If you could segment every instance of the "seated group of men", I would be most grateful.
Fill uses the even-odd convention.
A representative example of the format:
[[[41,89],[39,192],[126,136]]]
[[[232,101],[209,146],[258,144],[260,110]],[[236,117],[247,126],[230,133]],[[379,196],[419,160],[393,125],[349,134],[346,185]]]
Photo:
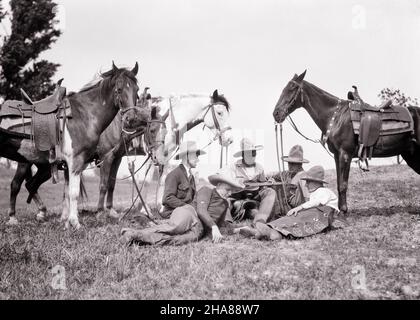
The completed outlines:
[[[204,186],[197,191],[196,181],[192,172],[199,162],[199,156],[206,153],[202,150],[198,149],[195,142],[190,141],[182,143],[175,159],[181,160],[181,164],[167,175],[162,203],[164,207],[160,214],[165,219],[162,223],[142,229],[122,229],[122,240],[126,243],[131,243],[160,245],[169,244],[177,245],[197,241],[210,232],[214,243],[220,242],[223,237],[219,227],[225,227],[228,231],[259,239],[277,240],[286,237],[304,237],[324,231],[331,226],[333,217],[338,211],[338,199],[332,191],[324,187],[324,169],[320,166],[316,166],[305,172],[301,164],[309,162],[303,158],[303,148],[298,145],[294,146],[283,160],[288,163],[288,171],[266,175],[262,166],[256,162],[257,151],[262,149],[262,145],[255,145],[247,138],[241,140],[240,149],[234,156],[240,159],[217,174],[211,175],[207,178],[214,188]],[[232,223],[252,219],[251,226]]]

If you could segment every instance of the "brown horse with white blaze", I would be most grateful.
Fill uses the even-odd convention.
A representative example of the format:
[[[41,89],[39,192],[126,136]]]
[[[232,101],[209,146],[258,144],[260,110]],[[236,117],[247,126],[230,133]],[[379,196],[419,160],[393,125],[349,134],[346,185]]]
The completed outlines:
[[[273,115],[276,122],[281,123],[294,111],[299,108],[304,108],[309,114],[321,131],[324,137],[327,137],[327,144],[329,149],[334,155],[337,177],[337,185],[339,196],[339,204],[340,212],[345,213],[348,211],[346,196],[347,191],[351,160],[357,157],[358,144],[358,140],[353,130],[349,105],[350,101],[340,99],[329,93],[304,80],[306,71],[300,75],[296,75],[288,83],[283,90],[274,110]],[[393,135],[381,136],[375,146],[372,156],[380,158],[401,155],[410,167],[420,175],[420,146],[417,141],[420,141],[420,108],[416,107],[407,107],[414,121],[414,142],[412,133],[404,133]]]

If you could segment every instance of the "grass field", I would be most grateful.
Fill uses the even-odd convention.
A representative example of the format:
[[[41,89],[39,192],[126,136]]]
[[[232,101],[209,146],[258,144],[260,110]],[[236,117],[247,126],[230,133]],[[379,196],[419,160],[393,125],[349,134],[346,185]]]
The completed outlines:
[[[80,204],[82,230],[77,232],[65,231],[59,221],[62,198],[62,188],[47,182],[40,193],[49,208],[48,220],[40,225],[35,219],[36,207],[25,203],[27,193],[23,190],[19,197],[17,215],[21,224],[16,227],[6,227],[9,190],[12,172],[2,168],[0,172],[0,299],[251,299],[419,299],[420,283],[420,178],[405,165],[385,167],[373,167],[369,173],[362,173],[357,169],[352,169],[348,198],[350,226],[301,240],[273,242],[245,239],[238,235],[227,235],[221,244],[213,244],[209,238],[194,244],[177,247],[125,247],[119,243],[119,233],[122,227],[142,225],[136,216],[119,224],[104,217],[97,220],[91,211],[96,205],[98,183],[96,179],[87,179],[87,188],[90,198],[88,204]],[[116,208],[122,210],[131,204],[131,184],[119,181],[115,195]],[[335,191],[334,175],[329,171],[328,178]]]

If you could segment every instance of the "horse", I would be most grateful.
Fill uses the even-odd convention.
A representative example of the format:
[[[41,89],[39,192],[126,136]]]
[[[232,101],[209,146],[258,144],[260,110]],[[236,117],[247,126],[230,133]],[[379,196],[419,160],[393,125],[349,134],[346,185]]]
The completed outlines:
[[[174,95],[167,97],[155,97],[151,104],[156,106],[165,114],[162,116],[163,122],[163,128],[157,136],[157,141],[147,141],[147,128],[145,135],[146,141],[148,146],[152,146],[150,150],[152,158],[155,164],[164,165],[168,163],[183,137],[185,133],[198,125],[202,123],[214,134],[214,140],[219,140],[219,144],[224,147],[229,146],[233,141],[230,129],[229,121],[230,105],[226,98],[215,90],[212,95],[197,94]]]
[[[169,168],[168,163],[176,153],[179,145],[182,140],[185,133],[198,125],[203,124],[203,128],[207,128],[215,135],[209,144],[217,140],[222,147],[228,147],[233,141],[230,129],[229,118],[231,107],[224,95],[220,94],[215,90],[211,95],[201,94],[193,94],[173,95],[166,97],[152,97],[150,106],[159,108],[157,112],[162,112],[163,115],[150,123],[147,127],[144,136],[146,151],[150,156],[154,165],[159,168],[159,177],[155,197],[157,210],[159,210],[160,195],[163,191],[160,183],[163,181],[164,171]]]
[[[121,115],[118,113],[111,123],[101,135],[97,149],[98,160],[101,160],[100,172],[99,198],[96,211],[100,214],[105,211],[105,195],[106,197],[106,209],[110,217],[118,217],[118,213],[113,209],[113,194],[117,177],[118,170],[122,160],[122,157],[128,154],[140,155],[144,155],[141,149],[141,136],[144,131],[130,131],[122,130],[121,125]],[[139,99],[138,105],[141,111],[148,114],[147,122],[149,135],[154,135],[159,126],[152,124],[158,119],[159,115],[156,107],[152,108],[147,104],[145,100]]]
[[[306,110],[321,131],[329,150],[333,153],[336,165],[337,183],[337,188],[339,195],[339,204],[340,214],[345,214],[348,210],[346,195],[347,194],[351,160],[357,157],[358,145],[358,140],[353,130],[350,111],[350,100],[343,100],[327,92],[304,80],[306,71],[293,77],[283,90],[273,112],[273,117],[277,123],[282,123],[292,112],[301,107]],[[383,158],[401,155],[406,162],[416,173],[420,174],[420,134],[420,108],[409,105],[408,109],[414,121],[414,141],[411,133],[404,133],[379,137],[373,152],[373,157]]]
[[[132,130],[139,126],[139,110],[135,106],[138,94],[138,88],[136,76],[138,72],[138,64],[131,70],[117,68],[113,62],[111,70],[102,74],[102,80],[91,86],[87,87],[76,93],[71,93],[66,97],[71,107],[72,116],[67,119],[64,128],[61,149],[66,167],[65,174],[65,199],[61,219],[65,224],[66,229],[71,225],[76,229],[81,228],[78,219],[77,204],[80,188],[80,177],[83,170],[94,157],[100,135],[111,122],[119,111],[122,117],[121,121],[123,129]],[[14,148],[8,148],[11,154],[4,153],[0,155],[15,161],[34,164],[34,160],[44,157],[31,148],[29,154],[27,148],[25,156],[21,156],[20,143],[25,147],[25,142],[30,142],[30,136],[23,134],[6,132],[2,131],[1,140],[3,146],[14,144]],[[140,125],[144,125],[144,121],[140,121]],[[35,158],[31,157],[35,151]],[[42,158],[41,163],[46,161]]]

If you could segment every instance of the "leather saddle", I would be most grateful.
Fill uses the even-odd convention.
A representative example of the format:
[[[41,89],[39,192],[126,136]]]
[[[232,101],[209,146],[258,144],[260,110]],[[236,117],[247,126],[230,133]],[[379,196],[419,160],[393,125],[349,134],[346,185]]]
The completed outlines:
[[[414,125],[412,117],[409,111],[406,107],[392,105],[392,100],[387,100],[378,107],[369,105],[362,100],[358,94],[357,87],[353,86],[354,92],[349,92],[348,97],[352,100],[350,104],[350,110],[354,133],[358,136],[358,141],[359,145],[358,154],[359,159],[366,162],[367,159],[371,159],[373,155],[373,149],[381,136],[401,134],[404,133],[414,133]]]
[[[22,101],[13,100],[5,101],[1,107],[0,114],[0,120],[4,118],[22,118],[22,125],[25,126],[24,118],[31,118],[31,137],[36,149],[40,151],[49,151],[49,161],[52,165],[53,183],[58,180],[58,176],[56,164],[57,160],[61,160],[61,156],[57,158],[57,151],[60,152],[61,134],[65,122],[67,117],[71,117],[71,111],[70,106],[66,98],[66,88],[61,86],[62,79],[58,82],[54,93],[42,100],[33,102],[25,91],[21,88]],[[60,123],[61,118],[64,120]],[[61,123],[62,128],[59,127]]]

